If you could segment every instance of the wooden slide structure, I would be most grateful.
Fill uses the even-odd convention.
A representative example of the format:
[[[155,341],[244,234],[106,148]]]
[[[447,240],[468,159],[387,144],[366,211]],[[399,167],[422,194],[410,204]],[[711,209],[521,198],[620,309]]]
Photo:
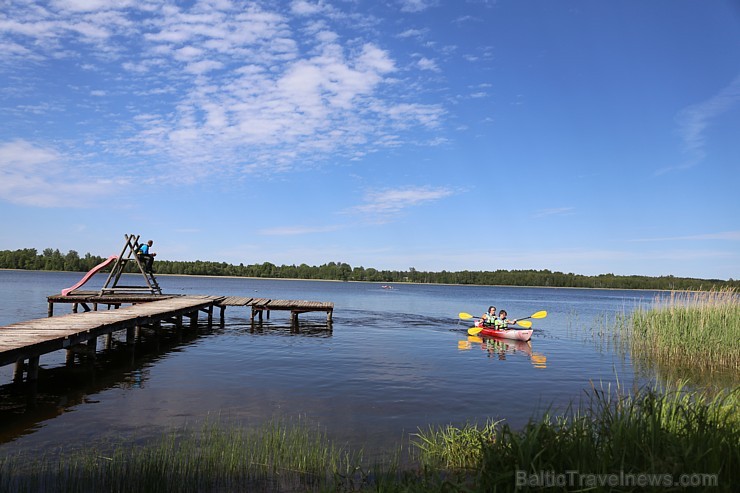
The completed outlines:
[[[87,283],[92,276],[110,264],[118,259],[118,256],[112,255],[104,261],[94,267],[79,281],[74,285],[61,291],[62,296],[68,296],[72,292],[79,288],[86,283]]]
[[[140,247],[138,235],[124,235],[126,242],[120,255],[112,255],[89,271],[81,280],[72,287],[62,290],[62,296],[68,296],[87,282],[94,275],[113,263],[111,271],[104,285],[100,291],[101,296],[107,294],[134,293],[163,294],[153,273],[145,271],[143,261],[137,253]],[[145,282],[143,285],[119,285],[126,266],[130,262],[134,262],[135,267],[142,275]]]

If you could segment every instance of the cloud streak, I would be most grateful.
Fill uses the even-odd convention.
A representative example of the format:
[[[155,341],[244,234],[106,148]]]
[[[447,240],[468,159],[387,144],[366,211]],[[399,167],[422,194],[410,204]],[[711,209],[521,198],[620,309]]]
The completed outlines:
[[[677,241],[704,241],[711,240],[734,241],[740,241],[740,231],[725,231],[725,232],[701,234],[697,235],[677,236],[671,237],[653,238],[633,239],[632,242],[654,242]]]
[[[679,131],[683,144],[683,151],[688,156],[686,161],[678,166],[662,168],[655,173],[659,175],[678,169],[686,169],[694,166],[704,160],[706,156],[706,133],[713,120],[734,107],[740,102],[740,76],[738,76],[731,83],[709,99],[686,108],[681,112],[678,118]]]
[[[278,227],[259,230],[258,234],[266,236],[295,236],[312,234],[333,232],[344,228],[338,225],[330,225],[328,226],[292,226]]]
[[[365,196],[364,203],[349,210],[351,214],[358,214],[374,221],[384,222],[397,215],[406,209],[419,206],[451,196],[454,192],[450,189],[439,187],[404,187],[391,189],[368,191]]]
[[[558,208],[550,208],[541,210],[535,213],[534,216],[536,218],[540,218],[552,216],[556,216],[571,215],[575,213],[575,207],[560,207]]]

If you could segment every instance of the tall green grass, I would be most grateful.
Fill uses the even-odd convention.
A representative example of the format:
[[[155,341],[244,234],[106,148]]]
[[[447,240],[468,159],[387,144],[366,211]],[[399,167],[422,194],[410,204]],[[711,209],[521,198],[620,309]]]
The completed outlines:
[[[514,491],[518,473],[535,482],[520,484],[520,491],[539,491],[543,486],[543,474],[559,475],[564,484],[544,484],[548,491],[569,491],[588,489],[590,476],[621,475],[634,478],[642,474],[668,475],[676,481],[684,474],[702,475],[708,481],[716,481],[715,491],[736,491],[740,485],[736,471],[740,470],[740,417],[737,412],[740,401],[738,390],[709,397],[678,387],[670,392],[654,388],[642,390],[634,396],[602,389],[593,389],[586,404],[561,415],[546,415],[539,419],[533,419],[521,430],[513,430],[506,422],[497,427],[492,436],[488,427],[478,430],[467,428],[465,441],[479,440],[479,454],[471,454],[467,463],[458,465],[468,471],[465,479],[457,483],[460,491]],[[435,441],[443,449],[449,433],[437,433],[420,433],[421,442]],[[433,454],[427,464],[442,467],[449,462],[449,458]],[[653,491],[649,488],[632,488],[626,480],[616,491]],[[660,484],[654,491],[680,490]],[[592,491],[611,491],[596,484]],[[451,446],[450,452],[455,458],[459,456]]]
[[[701,380],[705,384],[713,379],[725,381],[727,385],[737,385],[740,377],[740,296],[735,289],[724,289],[719,291],[699,292],[672,292],[668,298],[656,300],[650,308],[636,310],[628,323],[618,324],[618,328],[625,335],[631,356],[638,367],[656,367],[663,375],[671,375],[679,379]]]
[[[331,443],[323,432],[302,423],[291,424],[275,421],[253,430],[219,423],[207,423],[199,430],[181,430],[164,435],[161,439],[143,446],[122,443],[99,449],[60,455],[54,458],[28,459],[19,456],[0,458],[0,492],[89,492],[93,491],[124,492],[283,491],[303,490],[356,475],[356,466],[362,462],[362,452],[352,453]]]
[[[737,491],[740,466],[740,389],[718,393],[711,397],[680,386],[672,389],[646,388],[629,395],[620,389],[592,388],[583,402],[564,413],[533,418],[519,431],[504,422],[420,429],[407,444],[411,461],[400,468],[398,448],[385,459],[368,464],[360,454],[333,445],[322,431],[302,423],[273,422],[254,431],[212,422],[196,432],[182,431],[168,434],[157,442],[143,446],[119,444],[104,450],[93,450],[38,460],[20,456],[0,458],[0,492],[234,492],[271,491],[312,492],[456,492],[537,491],[543,488],[530,482],[544,474],[571,475],[573,483],[553,484],[547,491],[573,491],[580,488],[592,491],[669,491],[676,488],[589,487],[591,483],[579,484],[583,476],[656,474],[677,479],[684,474],[696,474],[715,485],[713,492]],[[517,489],[520,474],[530,479]]]

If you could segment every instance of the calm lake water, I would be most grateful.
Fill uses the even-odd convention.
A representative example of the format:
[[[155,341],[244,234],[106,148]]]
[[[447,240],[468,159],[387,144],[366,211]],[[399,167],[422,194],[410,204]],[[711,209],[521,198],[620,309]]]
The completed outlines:
[[[291,333],[289,312],[272,312],[270,319],[252,329],[247,308],[227,307],[225,326],[187,331],[176,337],[147,338],[134,351],[122,344],[99,354],[95,362],[65,367],[64,351],[41,357],[40,379],[32,395],[27,385],[11,385],[13,366],[0,367],[0,454],[57,449],[120,438],[143,440],[173,428],[197,425],[214,417],[251,426],[275,418],[298,419],[321,426],[336,443],[376,450],[396,445],[420,427],[504,419],[516,426],[549,407],[561,408],[582,398],[592,382],[639,384],[628,359],[600,346],[587,334],[618,313],[651,303],[658,292],[644,291],[422,285],[399,284],[388,290],[375,283],[364,283],[159,276],[164,293],[225,295],[335,302],[333,330],[326,330],[324,312],[302,314],[300,334]],[[46,316],[46,297],[76,283],[81,273],[0,271],[0,325]],[[508,311],[510,317],[523,317],[545,309],[548,318],[533,321],[535,330],[531,344],[506,345],[469,340],[466,331],[472,324],[458,321],[458,312],[481,315],[491,303]],[[71,306],[55,305],[56,314],[69,313]]]

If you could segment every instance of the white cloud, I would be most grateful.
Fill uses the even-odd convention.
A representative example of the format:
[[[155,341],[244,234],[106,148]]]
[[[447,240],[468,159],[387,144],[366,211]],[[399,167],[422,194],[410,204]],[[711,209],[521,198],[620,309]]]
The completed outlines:
[[[425,187],[408,187],[370,191],[365,196],[364,203],[349,210],[350,213],[357,213],[378,221],[382,222],[408,208],[418,206],[445,198],[453,194],[452,190],[440,187]]]
[[[106,88],[87,91],[98,106],[118,97],[128,97],[127,109],[106,122],[107,130],[116,125],[127,132],[118,142],[107,135],[94,135],[101,128],[84,129],[87,134],[107,142],[107,152],[142,156],[161,177],[178,181],[189,174],[279,172],[336,158],[358,159],[384,147],[435,140],[436,134],[423,139],[409,132],[437,130],[445,113],[441,106],[419,103],[411,84],[399,84],[395,59],[387,48],[354,33],[345,39],[331,25],[336,22],[343,30],[351,15],[343,17],[330,5],[322,1],[295,0],[282,12],[271,2],[199,1],[188,7],[178,4],[151,5],[130,1],[105,1],[59,0],[46,7],[27,8],[23,1],[11,1],[4,19],[0,19],[0,42],[13,47],[0,53],[0,61],[50,63],[62,59],[84,59],[84,65],[67,64],[85,71],[85,80],[95,71]],[[434,61],[423,59],[417,68],[424,70],[438,70]],[[426,8],[428,2],[403,3],[409,9]],[[404,71],[404,77],[418,76]]]
[[[100,197],[110,193],[120,184],[110,180],[95,180],[79,174],[74,167],[66,165],[64,157],[55,150],[36,146],[24,140],[17,140],[8,142],[0,143],[0,199],[17,204],[41,207],[82,207]]]
[[[399,39],[400,38],[421,38],[426,32],[426,30],[414,29],[408,29],[398,34]]]
[[[436,4],[436,0],[398,0],[402,11],[407,12],[419,12],[425,10],[431,6],[431,5]]]
[[[108,10],[112,8],[118,9],[127,7],[133,4],[133,0],[78,0],[53,0],[50,5],[59,10],[65,10],[75,12],[92,12],[102,10]]]
[[[423,56],[417,63],[418,67],[422,70],[428,70],[432,71],[439,72],[440,70],[435,61],[427,58]]]
[[[314,15],[322,11],[322,7],[320,3],[315,3],[309,2],[305,0],[294,0],[291,4],[291,12],[298,15],[306,16],[310,15]]]

